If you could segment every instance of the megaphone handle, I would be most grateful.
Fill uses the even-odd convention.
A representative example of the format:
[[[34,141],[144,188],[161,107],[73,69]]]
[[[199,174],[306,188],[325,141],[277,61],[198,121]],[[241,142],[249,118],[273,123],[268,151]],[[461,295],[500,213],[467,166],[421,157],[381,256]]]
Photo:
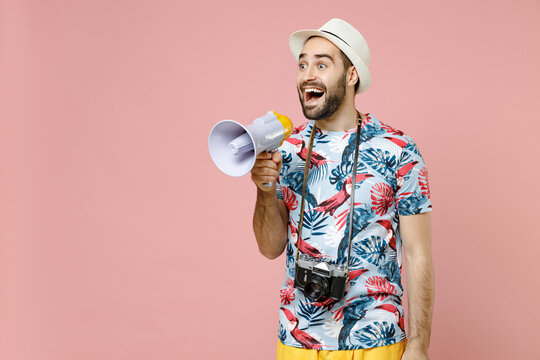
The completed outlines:
[[[273,182],[267,182],[262,184],[264,185],[262,186],[269,188],[273,186]],[[268,152],[271,154],[273,154],[276,150],[277,149],[274,149]]]

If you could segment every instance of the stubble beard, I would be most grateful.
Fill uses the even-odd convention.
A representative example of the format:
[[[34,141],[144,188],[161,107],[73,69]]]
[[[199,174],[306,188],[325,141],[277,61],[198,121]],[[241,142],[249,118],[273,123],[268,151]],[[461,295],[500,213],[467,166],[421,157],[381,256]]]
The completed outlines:
[[[323,120],[328,118],[334,114],[338,110],[342,104],[345,98],[346,82],[346,72],[343,72],[335,88],[331,89],[331,91],[326,90],[324,103],[315,108],[311,109],[306,109],[305,103],[303,99],[303,95],[299,90],[299,99],[301,103],[304,116],[308,119],[313,120]]]

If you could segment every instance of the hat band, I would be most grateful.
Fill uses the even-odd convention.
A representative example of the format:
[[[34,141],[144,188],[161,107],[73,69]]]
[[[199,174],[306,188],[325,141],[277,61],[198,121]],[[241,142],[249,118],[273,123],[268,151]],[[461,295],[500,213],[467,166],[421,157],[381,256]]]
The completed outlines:
[[[340,37],[335,34],[325,30],[319,30],[321,31],[332,35],[336,37],[342,41],[349,46],[350,46],[349,44]]]

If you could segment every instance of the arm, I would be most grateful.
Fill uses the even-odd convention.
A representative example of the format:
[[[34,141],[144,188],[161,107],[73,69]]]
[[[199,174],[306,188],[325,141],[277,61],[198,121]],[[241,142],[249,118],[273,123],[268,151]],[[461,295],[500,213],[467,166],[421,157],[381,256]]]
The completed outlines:
[[[252,172],[252,180],[257,186],[257,197],[253,220],[253,228],[260,252],[266,257],[270,259],[276,258],[283,253],[287,240],[288,211],[283,200],[277,198],[275,187],[266,188],[262,184],[266,182],[270,182],[275,183],[281,167],[281,153],[276,152],[271,155],[267,153],[263,153],[258,156]]]
[[[287,209],[283,200],[277,199],[275,191],[267,193],[258,189],[257,198],[253,221],[253,227],[260,252],[269,259],[277,258],[285,249],[287,238],[287,224],[288,218]]]
[[[433,267],[431,253],[431,233],[430,212],[420,213],[421,214],[399,216],[399,220],[406,260],[407,273],[406,277],[408,306],[408,316],[409,332],[406,350],[402,358],[403,360],[422,359],[428,359],[428,351],[430,340],[432,311],[433,307],[434,290]]]

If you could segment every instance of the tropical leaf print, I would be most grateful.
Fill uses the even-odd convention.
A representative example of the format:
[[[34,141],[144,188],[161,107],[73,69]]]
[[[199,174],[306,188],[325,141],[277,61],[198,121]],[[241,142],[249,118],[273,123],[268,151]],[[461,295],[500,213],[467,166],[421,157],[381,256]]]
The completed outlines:
[[[353,249],[358,256],[365,259],[376,266],[379,266],[385,259],[385,250],[387,246],[386,241],[379,236],[373,236],[363,239],[357,243],[353,243]]]
[[[402,153],[399,162],[399,166],[400,168],[403,167],[414,160],[410,153],[409,153],[405,151],[403,152]]]
[[[294,210],[296,209],[298,205],[298,201],[296,197],[296,194],[287,187],[283,188],[282,189],[282,195],[285,203],[289,211]]]
[[[420,213],[423,204],[427,202],[428,198],[418,191],[413,192],[415,193],[405,193],[400,196],[396,199],[397,207],[400,215],[411,215]]]
[[[366,281],[366,285],[368,292],[368,294],[373,296],[377,300],[383,300],[390,294],[394,295],[397,293],[394,285],[388,282],[385,278],[378,276],[372,276]]]
[[[292,257],[294,254],[294,250],[292,242],[289,241],[287,244],[286,251],[286,256],[288,257]]]
[[[286,252],[286,266],[288,270],[289,277],[294,277],[295,273],[295,254],[293,245],[291,241],[287,241]]]
[[[289,267],[287,272],[288,276],[293,277],[295,276],[295,273],[296,271],[294,266],[290,267]],[[293,266],[294,264],[295,259],[293,258],[292,257]]]
[[[386,132],[385,130],[381,128],[380,124],[371,121],[367,121],[364,125],[361,130],[361,141],[366,142],[368,141],[375,136],[385,134]]]
[[[303,182],[303,171],[299,170],[297,171],[293,171],[289,172],[285,180],[284,178],[283,182],[290,187],[292,191],[299,193],[301,193],[302,186]]]
[[[284,150],[281,150],[282,160],[282,166],[281,173],[283,174],[287,173],[292,161],[292,153],[289,153]]]
[[[387,213],[389,208],[391,207],[394,201],[394,192],[391,186],[385,183],[377,183],[372,187],[371,191],[372,207],[375,211],[377,215],[383,215]]]
[[[397,258],[397,250],[395,250],[390,246],[389,245],[386,249],[385,254],[387,262],[388,261],[393,260]],[[395,242],[395,237],[394,240]]]
[[[283,343],[286,339],[287,333],[287,330],[283,327],[281,323],[279,324],[278,337]]]
[[[363,206],[355,206],[353,216],[352,234],[351,238],[354,239],[358,233],[364,229],[368,226],[371,219],[375,216],[375,213],[369,206],[365,205]],[[349,220],[347,220],[344,235],[342,239],[338,248],[338,263],[345,263],[347,256],[348,251],[349,224],[348,226]]]
[[[383,264],[379,269],[379,274],[383,275],[388,281],[399,286],[401,291],[401,275],[399,265],[396,258],[393,259],[388,261]]]
[[[308,186],[311,186],[318,183],[327,178],[328,168],[328,163],[324,163],[319,166],[318,167],[314,166],[311,167],[309,171],[308,178]],[[319,155],[325,158],[327,157],[327,155],[321,151]],[[302,173],[304,171],[303,167],[302,169]]]
[[[288,305],[292,302],[291,301],[295,299],[295,293],[294,280],[291,278],[287,278],[286,283],[286,288],[280,290],[281,304]]]
[[[385,150],[371,148],[367,148],[359,154],[362,160],[370,167],[376,171],[380,174],[385,177],[390,177],[394,172],[395,167],[397,163],[396,156]]]
[[[427,169],[425,166],[420,169],[418,177],[420,187],[423,195],[426,195],[430,200],[430,192],[428,178],[428,174]]]
[[[302,188],[303,182],[303,177],[304,179],[303,171],[297,171],[288,174],[286,178],[286,182],[292,191],[300,195],[300,201],[301,199]],[[305,198],[306,202],[306,206],[307,208],[310,204],[312,208],[313,207],[317,207],[317,202],[314,196],[309,192],[309,188],[306,188],[306,194]]]
[[[331,171],[331,175],[329,179],[331,185],[336,185],[336,190],[339,191],[341,190],[342,184],[345,179],[352,174],[353,165],[352,161],[343,162]]]
[[[354,270],[354,268],[357,268],[363,265],[363,261],[359,258],[358,257],[354,257],[352,256],[350,260],[349,265],[352,270]]]
[[[402,136],[405,134],[400,130],[398,130],[382,122],[381,123],[381,128],[385,130],[388,134]]]
[[[280,175],[278,179],[282,187],[288,187],[293,191],[297,191],[297,187],[301,189],[303,177],[303,173],[299,171],[290,171],[283,175],[284,176]],[[297,184],[299,183],[300,185]]]
[[[336,191],[341,191],[343,184],[344,180],[352,176],[353,164],[352,157],[350,161],[343,162],[331,171],[331,175],[329,179],[330,184],[336,185]],[[357,164],[357,174],[364,173],[367,171],[367,167],[363,163],[359,161]]]
[[[303,160],[301,161],[296,161],[292,163],[291,163],[288,174],[289,173],[290,174],[299,172],[300,173],[303,175],[305,162]],[[301,184],[301,181],[300,182]]]
[[[310,326],[315,326],[322,325],[326,318],[324,309],[320,307],[307,302],[300,301],[299,306],[298,314],[297,315],[303,318],[308,322]]]
[[[407,145],[404,148],[404,150],[408,151],[416,155],[421,156],[420,152],[417,146],[414,141],[406,136],[405,136],[409,141]]]
[[[328,131],[326,130],[320,129],[318,127],[314,137],[317,142],[317,144],[324,144],[329,142],[330,140],[328,135],[329,135]]]
[[[348,144],[344,149],[342,153],[341,162],[341,167],[340,173],[347,175],[352,172],[352,167],[356,145],[356,131],[348,136]],[[366,123],[362,130],[360,141],[359,150],[361,150],[362,142],[368,141],[375,133],[380,131],[385,132],[379,128],[378,130],[368,123]],[[365,165],[359,161],[357,166],[360,168],[365,169]],[[339,183],[336,180],[335,183]],[[336,176],[336,174],[333,175]]]
[[[295,263],[296,257],[296,252],[295,254],[296,248],[293,244],[293,240],[289,238],[287,242],[286,252],[287,252],[286,260],[286,264],[287,270],[289,277],[294,278],[295,270],[294,261]]]
[[[387,345],[396,341],[392,338],[396,335],[396,330],[394,324],[390,324],[385,321],[381,322],[375,322],[370,324],[366,327],[362,329],[358,330],[354,332],[354,337],[361,343],[366,347],[375,347]]]
[[[346,147],[344,149],[342,154],[341,161],[344,164],[348,162],[352,162],[354,156],[354,152],[356,143],[356,132],[350,134],[350,136],[348,136],[348,143]]]
[[[322,230],[329,224],[325,224],[326,219],[323,214],[323,213],[315,211],[307,211],[302,215],[304,216],[303,225],[303,229],[307,230],[311,230],[311,236],[318,236],[326,234]],[[310,239],[307,236],[304,240]]]

